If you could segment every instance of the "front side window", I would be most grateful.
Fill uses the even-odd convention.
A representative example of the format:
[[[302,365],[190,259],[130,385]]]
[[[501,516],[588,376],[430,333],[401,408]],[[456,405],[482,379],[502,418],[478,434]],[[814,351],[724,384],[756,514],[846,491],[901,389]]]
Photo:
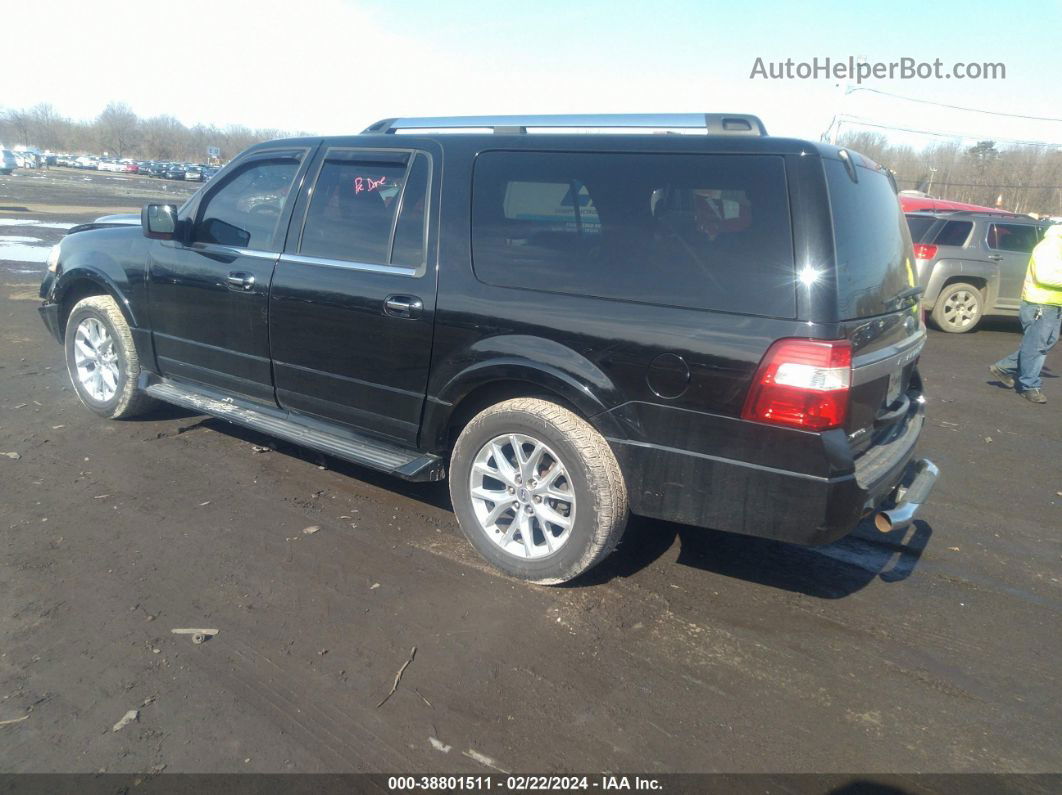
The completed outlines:
[[[795,316],[794,254],[783,159],[776,156],[607,153],[487,152],[478,157],[474,171],[472,224],[473,265],[477,278],[489,284],[684,307],[783,317]]]
[[[989,248],[1006,251],[1026,253],[1031,253],[1038,241],[1035,227],[1027,225],[1009,224],[992,224],[989,230],[987,239]]]
[[[306,215],[299,251],[300,255],[371,264],[395,264],[411,267],[418,267],[424,260],[424,237],[429,169],[427,156],[394,153],[388,162],[386,154],[360,155],[356,152],[330,152],[322,165]]]
[[[213,243],[257,250],[269,250],[272,246],[275,232],[299,166],[297,159],[285,159],[254,161],[240,170],[218,190],[210,195],[199,213],[199,219],[195,226],[193,238],[196,242]]]

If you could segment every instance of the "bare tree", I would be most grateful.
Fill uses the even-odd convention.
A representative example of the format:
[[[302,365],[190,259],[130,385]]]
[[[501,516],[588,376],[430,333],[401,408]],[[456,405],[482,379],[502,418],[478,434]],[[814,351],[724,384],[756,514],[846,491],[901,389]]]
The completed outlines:
[[[994,141],[980,141],[972,146],[955,143],[943,143],[916,150],[910,147],[890,144],[887,138],[877,133],[854,131],[842,137],[842,145],[865,154],[894,171],[900,189],[928,190],[936,197],[991,206],[1002,196],[1002,206],[1013,211],[1058,215],[1062,214],[1062,147],[1030,146],[997,147]]]
[[[127,104],[111,102],[97,118],[96,125],[100,143],[104,148],[116,157],[121,157],[129,152],[136,140],[138,129],[138,118]]]
[[[141,134],[139,151],[150,154],[151,157],[166,160],[171,160],[185,156],[187,147],[187,129],[176,118],[166,115],[162,115],[145,120],[140,124]]]
[[[12,109],[5,112],[3,116],[4,126],[10,131],[9,135],[14,137],[18,144],[25,145],[29,145],[31,121],[29,111]]]
[[[63,128],[65,120],[58,114],[52,105],[45,103],[41,103],[28,110],[30,137],[36,146],[49,150],[57,149],[61,144],[63,136]]]

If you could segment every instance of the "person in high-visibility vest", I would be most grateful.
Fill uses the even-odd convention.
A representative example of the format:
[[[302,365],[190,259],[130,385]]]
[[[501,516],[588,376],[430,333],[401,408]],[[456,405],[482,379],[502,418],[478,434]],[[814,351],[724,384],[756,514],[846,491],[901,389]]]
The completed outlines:
[[[1047,401],[1041,389],[1041,371],[1047,354],[1058,340],[1062,323],[1062,224],[1056,224],[1047,228],[1043,239],[1033,250],[1025,279],[1019,316],[1024,330],[1022,342],[1018,350],[989,367],[990,372],[1009,388],[1016,388],[1021,396],[1035,404],[1042,404]]]

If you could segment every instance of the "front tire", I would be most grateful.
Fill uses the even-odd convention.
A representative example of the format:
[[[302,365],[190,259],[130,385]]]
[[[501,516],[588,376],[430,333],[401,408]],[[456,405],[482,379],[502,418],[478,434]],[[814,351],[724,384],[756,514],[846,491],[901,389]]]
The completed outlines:
[[[463,532],[484,559],[508,575],[541,584],[555,584],[569,581],[597,564],[614,549],[622,537],[628,518],[628,492],[617,461],[606,440],[587,422],[567,409],[542,399],[518,398],[492,405],[472,419],[459,436],[451,458],[450,491],[454,509]]]
[[[155,405],[156,401],[136,388],[141,369],[129,326],[113,298],[105,294],[83,299],[74,306],[67,320],[64,343],[68,373],[76,393],[83,404],[98,415],[111,419],[127,418],[146,412]]]
[[[976,328],[983,316],[983,298],[981,292],[976,286],[962,282],[953,282],[945,287],[937,297],[931,316],[933,323],[939,330],[950,333],[966,333]]]

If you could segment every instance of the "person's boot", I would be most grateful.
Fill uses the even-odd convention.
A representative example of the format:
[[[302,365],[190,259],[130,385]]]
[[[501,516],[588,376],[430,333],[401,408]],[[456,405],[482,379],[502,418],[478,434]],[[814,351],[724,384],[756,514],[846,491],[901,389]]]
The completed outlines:
[[[1019,393],[1021,396],[1030,402],[1037,404],[1043,404],[1047,402],[1047,400],[1040,389],[1028,389],[1030,390],[1025,390]]]
[[[994,364],[989,366],[989,371],[994,377],[1008,388],[1013,389],[1015,385],[1015,381],[1012,375],[1011,375]]]

